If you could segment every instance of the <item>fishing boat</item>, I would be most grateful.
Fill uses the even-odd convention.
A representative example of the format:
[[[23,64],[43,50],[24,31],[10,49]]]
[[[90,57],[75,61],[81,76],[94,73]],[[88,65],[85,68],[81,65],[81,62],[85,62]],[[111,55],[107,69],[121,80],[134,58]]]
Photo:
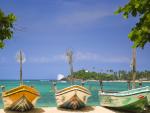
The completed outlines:
[[[17,87],[9,90],[7,91],[3,91],[2,93],[2,97],[4,105],[4,109],[9,110],[16,111],[20,111],[22,112],[30,110],[33,108],[36,102],[40,96],[39,92],[34,88],[32,87],[34,86],[28,86],[23,84],[22,75],[22,65],[25,61],[25,57],[23,53],[22,52],[21,50],[17,55],[17,60],[20,64],[20,86]]]
[[[88,89],[83,86],[77,85],[73,85],[74,82],[73,77],[73,71],[72,58],[72,54],[73,54],[71,50],[68,50],[67,52],[67,56],[69,64],[70,69],[70,73],[72,77],[71,76],[72,85],[69,87],[65,88],[61,90],[57,90],[55,94],[56,99],[57,103],[57,106],[62,108],[71,109],[75,110],[78,109],[85,107],[85,106],[90,95],[91,95]]]
[[[120,109],[128,111],[136,111],[134,112],[138,111],[138,112],[142,111],[146,109],[146,107],[150,105],[150,88],[149,86],[138,88],[136,88],[136,82],[135,84],[136,74],[136,49],[133,49],[132,64],[133,79],[132,84],[132,89],[127,90],[127,91],[116,92],[108,91],[104,91],[102,88],[99,92],[100,98],[100,105],[106,107],[111,108]]]
[[[118,92],[111,92],[103,91],[105,92],[100,91],[100,100],[101,104],[99,105],[106,107],[120,109],[130,111],[138,111],[142,110],[141,111],[145,109],[149,104],[149,102],[147,96],[149,95],[150,91],[150,87],[147,86],[147,87],[138,88],[126,91]]]
[[[57,91],[56,95],[57,105],[62,108],[75,109],[79,109],[85,107],[85,106],[87,102],[88,97],[91,95],[87,89],[79,85],[72,85],[72,86],[65,88],[59,91]]]

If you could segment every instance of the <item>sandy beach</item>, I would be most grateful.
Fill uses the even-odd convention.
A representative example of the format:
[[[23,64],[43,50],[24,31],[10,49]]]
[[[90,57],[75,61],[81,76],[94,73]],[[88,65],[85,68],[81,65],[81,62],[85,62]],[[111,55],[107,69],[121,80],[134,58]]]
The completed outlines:
[[[74,113],[121,113],[117,111],[114,111],[107,109],[103,107],[97,106],[94,107],[86,107],[80,110],[70,110],[62,109],[54,107],[47,107],[39,108],[31,109],[33,110],[26,112],[22,112],[25,113],[71,113],[69,112]],[[13,111],[9,111],[1,109],[0,108],[0,113],[21,113],[19,112]],[[125,112],[120,112],[123,113],[127,113]]]

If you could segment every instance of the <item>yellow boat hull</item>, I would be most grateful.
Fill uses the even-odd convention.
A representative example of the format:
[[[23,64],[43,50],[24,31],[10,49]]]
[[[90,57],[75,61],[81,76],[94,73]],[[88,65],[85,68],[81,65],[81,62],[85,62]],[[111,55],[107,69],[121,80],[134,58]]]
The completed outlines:
[[[22,85],[18,87],[2,93],[2,97],[4,104],[4,109],[7,109],[15,111],[27,111],[33,108],[36,102],[39,99],[40,95],[38,91],[37,93],[37,90],[29,86],[23,85]]]

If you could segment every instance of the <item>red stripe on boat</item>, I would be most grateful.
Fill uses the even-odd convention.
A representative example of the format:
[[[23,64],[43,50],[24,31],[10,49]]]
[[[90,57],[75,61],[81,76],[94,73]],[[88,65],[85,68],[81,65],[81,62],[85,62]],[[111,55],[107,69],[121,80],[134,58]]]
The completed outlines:
[[[139,99],[142,99],[146,96],[141,95],[138,96]]]

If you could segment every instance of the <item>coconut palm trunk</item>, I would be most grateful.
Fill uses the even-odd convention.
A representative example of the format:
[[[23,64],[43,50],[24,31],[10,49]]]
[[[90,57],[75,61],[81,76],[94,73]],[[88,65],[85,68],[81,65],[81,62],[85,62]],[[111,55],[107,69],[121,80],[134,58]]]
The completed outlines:
[[[70,74],[71,78],[71,82],[73,85],[74,80],[73,71],[73,60],[72,55],[73,57],[73,52],[70,50],[68,50],[66,54],[69,66]]]
[[[20,53],[20,85],[23,85],[22,74],[22,62],[23,58],[21,50]]]
[[[136,48],[134,48],[132,54],[132,60],[133,60],[132,64],[133,62],[132,66],[133,78],[133,82],[132,87],[133,89],[136,88],[136,82],[135,84],[136,76]]]

